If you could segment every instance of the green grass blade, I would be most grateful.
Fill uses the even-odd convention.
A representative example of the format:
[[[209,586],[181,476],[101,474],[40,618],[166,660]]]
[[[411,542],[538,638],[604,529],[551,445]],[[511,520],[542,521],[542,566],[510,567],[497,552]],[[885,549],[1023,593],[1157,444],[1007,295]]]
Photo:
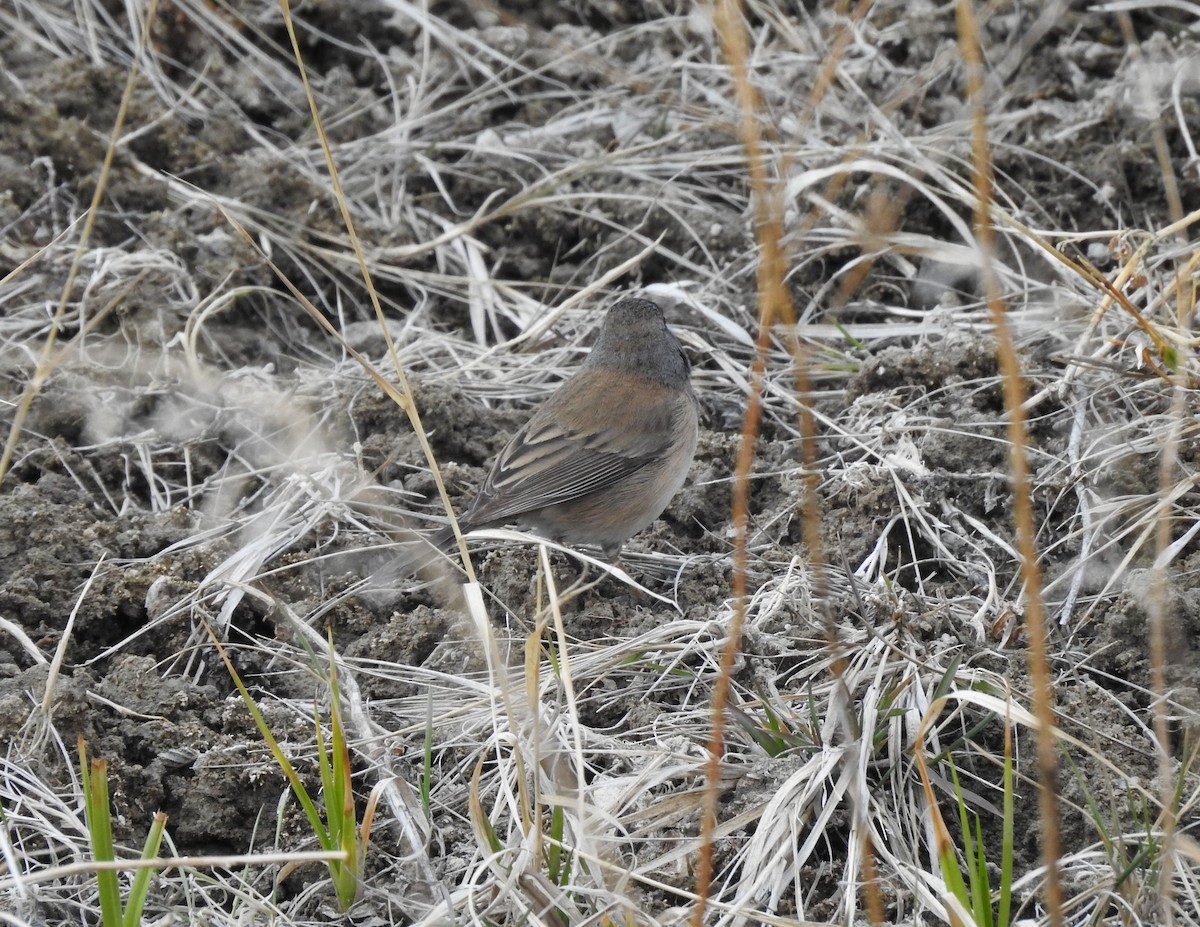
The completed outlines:
[[[123,927],[138,927],[149,890],[154,870],[147,868],[141,868],[135,873],[123,919]],[[158,853],[167,820],[167,814],[158,811],[155,816],[144,845],[141,858],[145,860],[154,858]]]
[[[553,884],[561,886],[565,885],[565,874],[563,864],[563,854],[561,844],[564,834],[564,820],[563,809],[557,804],[551,808],[551,838],[547,846],[547,873],[550,880]]]
[[[953,761],[947,757],[949,763],[961,830],[964,843],[964,857],[967,862],[966,870],[971,884],[970,891],[964,881],[958,858],[951,843],[947,841],[944,848],[938,854],[943,880],[950,891],[968,911],[973,909],[976,876],[973,862],[974,858],[968,814],[966,806]]]
[[[85,816],[93,857],[96,861],[107,862],[115,860],[111,821],[111,811],[107,781],[107,760],[89,760],[84,740],[81,736],[77,741],[80,758],[81,779],[84,793]],[[98,870],[96,874],[102,922],[106,927],[120,927],[123,921],[118,871],[110,870]]]
[[[330,631],[330,663],[329,674],[331,698],[331,739],[329,755],[322,752],[322,770],[323,780],[328,769],[328,783],[325,798],[326,811],[334,841],[347,855],[347,860],[336,869],[330,866],[342,910],[347,910],[355,901],[359,892],[362,863],[366,847],[360,847],[354,798],[350,754],[341,717],[341,702],[332,637]]]
[[[325,804],[329,804],[330,796],[334,794],[334,781],[330,751],[324,735],[318,710],[314,702],[313,718],[316,740],[318,767],[322,791],[325,797]],[[330,819],[330,838],[332,843],[337,844],[339,836],[336,832],[336,827],[334,821]]]
[[[974,815],[975,831],[975,854],[973,858],[969,857],[968,861],[972,866],[971,890],[972,896],[972,911],[976,924],[980,927],[993,927],[992,907],[983,836],[982,826],[979,816]]]
[[[279,746],[263,716],[236,670],[224,648],[211,629],[205,626],[245,704],[277,764],[283,772],[299,802],[322,849],[328,851],[338,850],[316,808],[296,771]]]
[[[432,694],[426,698],[426,720],[424,736],[422,773],[420,780],[420,793],[421,805],[427,821],[432,821],[431,806],[432,763],[433,721]]]
[[[999,889],[999,902],[996,920],[997,927],[1008,927],[1010,920],[1012,896],[1014,856],[1014,775],[1012,749],[1012,730],[1010,721],[1006,716],[1005,726],[1003,780],[1003,829],[1001,859],[1001,877]]]

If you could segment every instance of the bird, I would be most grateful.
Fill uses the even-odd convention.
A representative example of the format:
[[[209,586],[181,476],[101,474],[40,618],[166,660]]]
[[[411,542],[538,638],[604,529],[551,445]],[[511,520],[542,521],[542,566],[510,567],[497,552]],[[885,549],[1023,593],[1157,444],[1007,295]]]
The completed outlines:
[[[684,483],[696,449],[699,430],[699,403],[690,381],[691,364],[679,340],[667,326],[661,306],[646,298],[623,298],[608,310],[593,348],[579,370],[548,397],[498,454],[473,501],[457,519],[461,532],[515,523],[547,538],[568,544],[598,547],[616,565],[624,542],[656,520]],[[453,546],[453,531],[447,526],[428,539],[443,552]]]

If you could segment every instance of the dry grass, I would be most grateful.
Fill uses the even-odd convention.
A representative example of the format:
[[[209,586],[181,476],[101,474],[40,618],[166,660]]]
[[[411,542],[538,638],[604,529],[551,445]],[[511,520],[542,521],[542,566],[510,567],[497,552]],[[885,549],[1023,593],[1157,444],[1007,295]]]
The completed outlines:
[[[961,835],[935,826],[928,800],[958,821],[949,758],[988,835],[998,834],[1004,718],[1014,726],[1019,794],[1014,916],[1045,924],[1200,924],[1193,644],[1197,516],[1194,222],[1185,193],[1197,185],[1185,85],[1196,42],[1168,5],[1122,3],[1087,13],[1059,4],[980,5],[973,17],[882,1],[797,12],[773,0],[706,7],[653,2],[625,24],[553,27],[480,6],[433,10],[399,0],[351,9],[173,0],[147,26],[104,4],[0,0],[9,58],[0,78],[49,154],[30,146],[24,185],[0,204],[0,341],[9,437],[0,466],[10,518],[67,495],[96,517],[80,588],[5,586],[0,635],[13,659],[0,720],[12,734],[0,757],[0,921],[16,924],[94,922],[99,910],[71,748],[77,732],[114,738],[129,725],[177,724],[178,750],[110,757],[123,828],[136,845],[139,788],[177,806],[147,911],[153,922],[306,924],[338,916],[323,869],[287,867],[315,846],[218,668],[203,627],[221,634],[296,768],[315,768],[312,729],[331,623],[359,794],[382,796],[354,923],[745,924],[970,922],[936,855]],[[677,538],[632,545],[630,578],[579,554],[488,531],[418,582],[388,572],[398,543],[442,517],[468,461],[577,365],[607,299],[637,286],[664,302],[695,364],[707,431]],[[1157,199],[1114,188],[1106,165],[1068,160],[1060,137],[1124,136],[1144,125]],[[128,94],[109,122],[59,96],[52,114],[21,96],[33,83],[30,55]],[[218,857],[174,838],[203,829],[184,793],[220,781],[230,801],[269,794]],[[144,708],[120,676],[134,667],[196,709]],[[1110,61],[1105,90],[1092,97],[1072,69]],[[1053,54],[1074,91],[1056,96],[1038,57]],[[468,552],[481,540],[504,546],[475,576]],[[29,524],[7,539],[11,562],[41,534]],[[585,562],[600,584],[564,585]],[[646,586],[636,605],[621,584]]]

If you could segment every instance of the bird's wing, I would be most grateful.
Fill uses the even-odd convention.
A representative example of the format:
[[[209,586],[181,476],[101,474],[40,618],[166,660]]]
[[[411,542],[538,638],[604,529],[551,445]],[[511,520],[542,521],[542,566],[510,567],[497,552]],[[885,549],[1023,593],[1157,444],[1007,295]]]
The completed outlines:
[[[570,393],[552,398],[511,440],[499,455],[468,516],[476,524],[499,521],[557,503],[575,499],[611,485],[662,459],[674,442],[673,425],[688,397],[684,396],[665,402],[647,395],[657,384],[636,384],[623,395],[614,395],[610,386],[607,404],[614,412],[596,423],[596,416],[572,415]]]

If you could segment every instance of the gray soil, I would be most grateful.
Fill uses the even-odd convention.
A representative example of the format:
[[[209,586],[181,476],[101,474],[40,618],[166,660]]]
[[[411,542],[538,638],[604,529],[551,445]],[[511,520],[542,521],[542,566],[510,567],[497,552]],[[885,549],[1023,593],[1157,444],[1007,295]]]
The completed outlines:
[[[119,841],[138,846],[155,810],[166,811],[177,854],[237,853],[272,844],[282,780],[196,620],[218,616],[224,599],[179,609],[246,540],[237,530],[277,484],[254,474],[260,446],[297,424],[269,407],[276,396],[306,425],[318,421],[328,449],[410,508],[438,511],[431,481],[405,416],[351,363],[332,393],[310,371],[342,363],[340,348],[294,306],[259,253],[230,230],[217,209],[183,208],[160,171],[270,213],[307,243],[340,232],[337,210],[319,175],[269,161],[242,126],[292,141],[312,134],[305,101],[263,94],[238,55],[214,53],[180,8],[153,37],[158,48],[222,89],[243,111],[201,120],[170,112],[146,81],[135,87],[127,126],[146,128],[117,156],[92,243],[113,255],[174,254],[186,274],[159,263],[76,296],[93,309],[118,301],[90,338],[91,353],[60,364],[36,397],[0,490],[0,616],[23,630],[42,657],[0,632],[0,744],[24,743],[70,615],[75,617],[54,695],[53,726],[62,748],[48,747],[39,775],[54,788],[70,788],[76,737],[110,761]],[[1013,539],[1009,469],[994,343],[974,326],[916,324],[910,337],[899,320],[972,303],[971,282],[936,272],[908,279],[878,264],[850,303],[805,318],[808,323],[894,323],[894,332],[827,354],[816,336],[814,409],[843,428],[820,433],[822,539],[836,582],[823,609],[789,599],[747,632],[739,683],[780,686],[821,647],[823,616],[923,653],[951,643],[961,663],[1002,673],[1022,695],[1029,689],[1015,565],[988,538]],[[1077,585],[1069,623],[1057,623],[1082,563],[1069,443],[1080,404],[1115,436],[1092,486],[1103,499],[1149,498],[1157,486],[1158,444],[1124,427],[1166,413],[1171,392],[1121,354],[1116,375],[1084,377],[1079,392],[1052,392],[1030,413],[1036,516],[1048,598],[1055,697],[1067,731],[1101,747],[1120,770],[1153,784],[1148,626],[1150,546],[1123,562],[1131,539],[1116,532]],[[995,150],[998,183],[1026,198],[1030,225],[1068,230],[1163,227],[1171,221],[1149,124],[1129,101],[1133,63],[1115,17],[1073,7],[1021,48],[1004,16],[989,26],[990,60],[1010,66]],[[349,660],[385,661],[465,675],[485,666],[462,614],[432,588],[406,584],[387,595],[360,592],[363,565],[387,562],[388,513],[366,507],[352,516],[323,518],[275,553],[228,618],[227,635],[280,740],[308,743],[312,719],[273,706],[275,698],[313,698],[313,676],[244,643],[295,640],[290,615],[308,616]],[[17,30],[0,38],[0,278],[48,243],[90,200],[127,72],[79,53],[50,55]],[[677,599],[685,620],[710,621],[731,593],[730,483],[744,398],[689,340],[703,409],[702,436],[691,479],[662,519],[628,545],[628,567],[652,589]],[[562,94],[514,98],[507,113],[459,110],[460,124],[426,127],[425,151],[497,124],[542,124],[615,73],[587,66],[554,68],[557,38],[593,41],[618,74],[677,48],[638,45],[672,31],[635,31],[616,46],[603,41],[647,13],[640,4],[580,3],[511,9],[514,27],[466,3],[434,3],[436,13],[489,44],[507,39],[526,67],[549,67]],[[642,249],[613,231],[641,224],[673,254],[700,253],[686,213],[613,200],[597,215],[535,207],[475,230],[505,279],[536,282],[549,306]],[[390,118],[388,57],[368,56],[362,48],[414,50],[412,21],[365,4],[305,4],[305,53],[343,140],[382,131]],[[494,402],[414,364],[413,384],[456,505],[468,501],[489,460],[542,393]],[[796,414],[787,402],[767,403],[752,490],[751,591],[803,551]],[[1167,682],[1174,688],[1173,763],[1183,763],[1200,697],[1200,543],[1188,539],[1170,569]],[[245,389],[266,394],[253,422],[230,415],[229,379],[198,395],[153,358],[183,332],[196,303],[179,286],[185,277],[198,293],[257,286],[203,324],[198,350],[209,370],[246,372]],[[908,510],[892,471],[862,449],[866,434],[874,447],[920,460],[905,486],[961,546],[947,552],[899,522],[887,534],[890,599],[867,595],[844,575],[871,555],[889,521]],[[567,626],[577,638],[633,637],[679,615],[609,579],[565,605]],[[282,271],[326,306],[340,305],[353,344],[388,369],[353,267],[338,279],[306,270],[302,250],[274,255]],[[414,200],[459,223],[499,190],[507,196],[531,179],[483,169],[448,171],[454,215],[416,158],[398,169]],[[1018,333],[1030,394],[1056,382],[1092,307],[1082,302]],[[509,617],[534,614],[535,550],[504,543],[476,549],[480,579]],[[953,11],[888,17],[880,75],[927,60],[954,37]],[[1060,771],[1064,853],[1097,840],[1088,801],[1113,802],[1086,789],[1109,774],[1081,753]],[[390,278],[380,283],[397,318],[417,304],[432,327],[469,338],[467,308],[436,290]],[[606,730],[645,726],[684,696],[663,686],[659,705],[636,689],[586,701],[585,721]],[[1135,14],[1131,25],[1154,64],[1196,59],[1196,34],[1182,13]],[[720,256],[752,249],[741,178],[730,175],[736,197],[708,205],[704,248]],[[961,73],[956,67],[893,118],[924,127],[961,118]],[[4,429],[31,371],[27,353],[46,329],[14,330],[4,331]],[[724,816],[769,798],[789,768],[780,760],[742,775],[725,794]],[[844,846],[828,845],[812,871],[806,917],[832,916]],[[386,728],[420,692],[391,676],[366,673],[357,681]],[[790,281],[797,306],[808,307],[850,254],[831,251],[798,263]],[[1160,117],[1184,204],[1200,204],[1200,186],[1172,108]],[[1038,865],[1035,790],[1026,780],[1019,809],[1018,872]],[[39,261],[14,279],[53,309],[68,263]],[[1000,595],[976,626],[956,604],[979,595],[987,570],[976,552],[990,554]],[[370,249],[403,247],[409,234],[378,216],[362,216],[358,230]],[[655,258],[619,280],[614,293],[673,279],[679,269]],[[945,219],[917,198],[899,219],[906,231],[941,236]],[[673,307],[670,321],[717,345],[726,338],[700,316]],[[448,882],[465,822],[447,820],[439,839]],[[255,22],[282,48],[287,43],[273,4],[262,3]],[[601,151],[612,141],[600,127],[568,143]],[[1184,478],[1194,478],[1197,453],[1189,431],[1180,455]],[[736,143],[715,126],[679,145]],[[848,209],[873,188],[867,176],[840,196]],[[413,738],[401,768],[417,777],[422,742]],[[381,828],[382,856],[404,850],[396,834]],[[463,746],[446,743],[436,762],[453,768]],[[554,558],[564,585],[580,570],[573,560]],[[1034,777],[1032,738],[1022,745],[1022,770]],[[1181,111],[1195,125],[1199,116],[1194,86]],[[775,388],[790,389],[780,343]],[[38,917],[55,924],[73,915],[48,905]],[[283,898],[306,890],[296,875],[277,890]],[[413,278],[439,269],[423,256],[413,260]],[[972,735],[998,750],[999,726]],[[537,348],[561,350],[570,336],[554,334]],[[62,340],[78,335],[78,319],[67,317]],[[680,903],[647,894],[651,910]],[[1177,503],[1183,512],[1197,502],[1193,487]],[[995,770],[984,763],[973,774],[995,782]]]

